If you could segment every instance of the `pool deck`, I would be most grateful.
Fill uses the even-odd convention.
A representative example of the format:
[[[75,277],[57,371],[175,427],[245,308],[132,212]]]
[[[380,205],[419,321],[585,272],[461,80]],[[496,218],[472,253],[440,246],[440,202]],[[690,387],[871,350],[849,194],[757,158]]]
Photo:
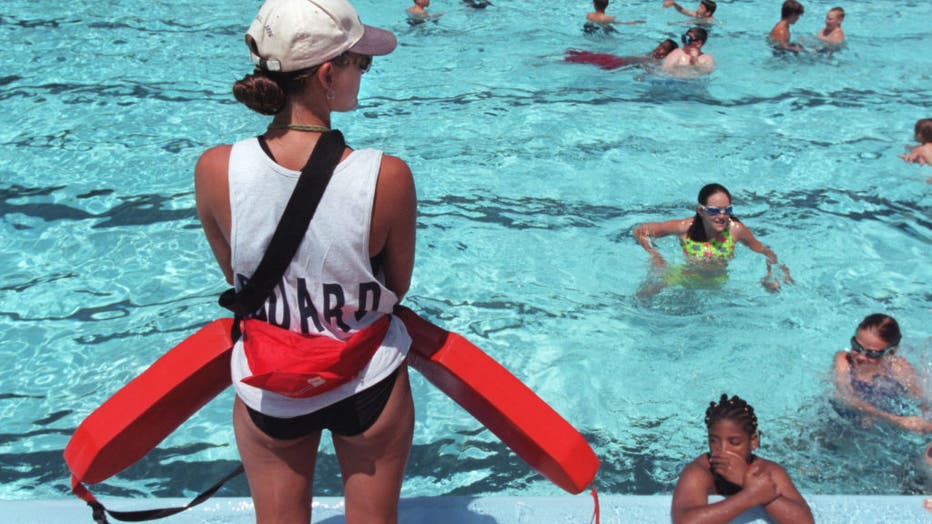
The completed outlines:
[[[588,493],[575,496],[555,497],[419,497],[401,499],[398,522],[405,524],[526,524],[590,523],[594,504]],[[806,497],[812,507],[816,523],[932,523],[932,514],[922,508],[923,496],[875,496],[820,495]],[[78,499],[0,501],[0,512],[3,522],[22,524],[73,524],[92,521],[90,509]],[[670,496],[634,496],[600,495],[601,523],[669,523]],[[215,497],[185,512],[157,521],[174,524],[245,524],[254,522],[251,499]],[[321,497],[314,500],[312,523],[344,524],[342,497]],[[105,499],[104,503],[117,510],[131,510],[182,505],[189,501],[181,499]],[[759,511],[750,511],[734,521],[742,523],[767,522]]]

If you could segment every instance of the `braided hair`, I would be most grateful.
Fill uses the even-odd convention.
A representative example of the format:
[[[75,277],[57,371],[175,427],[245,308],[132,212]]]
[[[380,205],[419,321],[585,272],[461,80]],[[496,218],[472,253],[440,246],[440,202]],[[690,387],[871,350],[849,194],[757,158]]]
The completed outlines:
[[[727,394],[723,393],[718,403],[711,402],[705,414],[705,423],[708,429],[711,429],[712,425],[720,420],[727,419],[737,423],[750,437],[759,436],[758,423],[753,407],[736,395],[728,398]]]

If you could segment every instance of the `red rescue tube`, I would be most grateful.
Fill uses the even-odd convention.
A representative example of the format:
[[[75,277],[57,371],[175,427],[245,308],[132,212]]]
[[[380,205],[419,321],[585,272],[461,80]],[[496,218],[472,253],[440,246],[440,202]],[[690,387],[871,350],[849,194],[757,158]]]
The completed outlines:
[[[64,458],[72,474],[72,490],[87,501],[94,499],[81,484],[100,482],[120,472],[139,460],[196,411],[230,385],[231,319],[218,319],[205,326],[161,357],[144,372],[118,391],[81,423],[65,448]],[[406,308],[399,307],[396,313],[404,322],[413,340],[409,360],[411,365],[487,427],[534,469],[569,493],[579,493],[592,482],[599,466],[598,459],[584,438],[572,426],[508,371],[464,338],[438,327]]]
[[[199,330],[161,357],[142,373],[118,391],[80,424],[64,450],[64,458],[73,476],[73,487],[81,482],[94,483],[100,482],[118,473],[139,460],[196,411],[230,385],[230,353],[232,346],[230,335],[232,318],[214,320]]]
[[[461,336],[438,327],[406,308],[400,306],[395,312],[404,322],[413,340],[408,362],[432,383],[460,405],[497,436],[527,463],[545,477],[566,491],[575,494],[579,493],[592,483],[600,464],[598,458],[582,435],[522,382],[477,347]]]

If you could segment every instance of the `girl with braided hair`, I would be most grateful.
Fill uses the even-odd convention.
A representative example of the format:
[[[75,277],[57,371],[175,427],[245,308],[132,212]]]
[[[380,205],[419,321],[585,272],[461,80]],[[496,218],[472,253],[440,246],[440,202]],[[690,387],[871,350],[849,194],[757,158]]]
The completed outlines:
[[[686,466],[681,473],[673,494],[671,513],[673,523],[728,523],[749,509],[760,505],[774,522],[800,524],[814,522],[811,510],[785,470],[777,463],[758,457],[752,453],[759,445],[760,434],[753,407],[737,396],[730,397],[723,393],[718,403],[712,402],[706,412],[705,421],[708,432],[709,453],[701,455]],[[710,504],[707,497],[711,494],[725,496],[723,500]]]

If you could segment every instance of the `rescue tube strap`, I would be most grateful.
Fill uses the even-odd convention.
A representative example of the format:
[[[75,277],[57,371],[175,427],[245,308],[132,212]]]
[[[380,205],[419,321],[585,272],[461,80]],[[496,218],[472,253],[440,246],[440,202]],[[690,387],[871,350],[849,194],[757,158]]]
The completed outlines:
[[[159,519],[176,514],[198,505],[210,498],[228,481],[244,472],[244,468],[241,464],[212,486],[197,496],[190,502],[183,506],[130,511],[119,511],[108,509],[91,494],[83,484],[73,477],[73,484],[72,491],[89,505],[92,510],[92,518],[96,524],[109,524],[106,515],[108,514],[115,519],[126,522],[138,522]]]

